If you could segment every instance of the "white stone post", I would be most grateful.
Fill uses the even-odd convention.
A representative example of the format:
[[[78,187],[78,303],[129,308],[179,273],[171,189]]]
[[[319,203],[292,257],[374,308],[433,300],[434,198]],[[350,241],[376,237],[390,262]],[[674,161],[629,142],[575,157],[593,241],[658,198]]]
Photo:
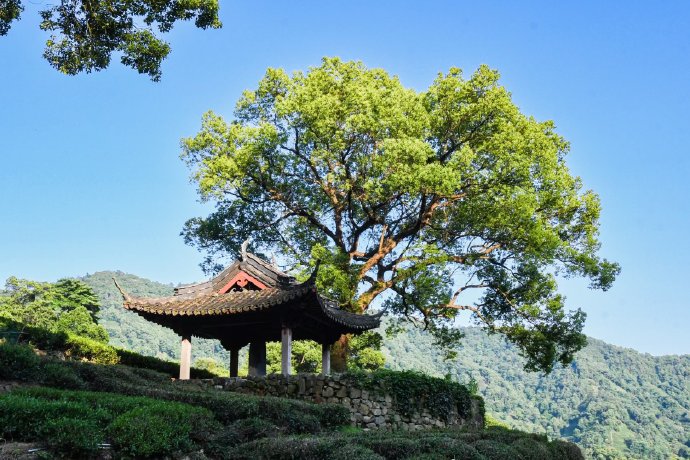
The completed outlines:
[[[180,380],[186,380],[190,379],[191,355],[191,335],[183,335],[181,342],[180,368],[179,377]]]
[[[326,375],[330,374],[330,345],[327,343],[322,343],[322,375]]]

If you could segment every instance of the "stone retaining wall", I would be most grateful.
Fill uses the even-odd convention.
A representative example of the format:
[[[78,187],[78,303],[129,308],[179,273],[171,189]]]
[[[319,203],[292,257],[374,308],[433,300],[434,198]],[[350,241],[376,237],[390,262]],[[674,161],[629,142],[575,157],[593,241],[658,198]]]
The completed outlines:
[[[278,374],[261,377],[216,378],[205,382],[217,388],[240,393],[293,398],[318,403],[323,402],[341,404],[350,410],[352,424],[365,429],[404,430],[415,430],[453,426],[472,428],[480,428],[484,426],[483,414],[480,408],[482,401],[477,397],[472,398],[471,414],[463,418],[458,413],[457,407],[451,407],[447,417],[435,415],[425,406],[424,401],[420,401],[418,409],[407,415],[403,414],[393,397],[381,389],[369,390],[360,388],[352,379],[337,374],[326,376],[310,374],[300,374],[286,377]]]

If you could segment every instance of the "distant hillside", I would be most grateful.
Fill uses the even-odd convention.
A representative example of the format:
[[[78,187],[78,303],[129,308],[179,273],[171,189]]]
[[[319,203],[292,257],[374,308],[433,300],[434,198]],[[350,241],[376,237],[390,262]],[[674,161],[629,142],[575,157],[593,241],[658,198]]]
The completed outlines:
[[[434,349],[430,338],[419,330],[410,330],[385,342],[387,365],[393,369],[414,368],[433,375],[451,374],[462,380],[475,378],[486,401],[487,412],[515,428],[570,440],[581,446],[591,458],[632,458],[649,459],[690,458],[690,356],[655,357],[615,346],[590,338],[588,346],[580,352],[570,366],[556,370],[548,376],[525,372],[522,360],[515,349],[498,336],[489,336],[478,329],[468,328],[458,359],[446,364]]]
[[[517,429],[541,433],[575,442],[584,448],[588,457],[606,459],[629,458],[651,459],[690,458],[690,356],[655,357],[590,339],[590,345],[578,354],[572,365],[564,369],[558,369],[548,376],[524,372],[522,360],[515,349],[497,336],[489,336],[477,329],[469,328],[458,358],[452,362],[443,362],[441,355],[435,351],[428,336],[421,331],[411,330],[385,341],[386,365],[393,369],[417,369],[433,375],[452,374],[462,381],[477,379],[489,413]],[[109,331],[112,343],[149,355],[177,359],[179,352],[179,339],[173,332],[148,322],[121,307],[121,297],[111,282],[113,276],[132,294],[145,296],[170,295],[173,287],[119,272],[98,272],[83,279],[97,291],[102,300],[101,322]],[[228,357],[217,342],[196,340],[194,347],[194,357],[212,357],[227,363]]]
[[[135,313],[125,310],[122,306],[122,298],[113,282],[113,276],[118,282],[131,295],[148,297],[173,295],[173,286],[156,282],[121,272],[104,271],[85,276],[83,280],[93,288],[101,299],[102,304],[99,316],[99,323],[105,327],[110,334],[110,344],[123,347],[139,353],[165,359],[178,360],[180,351],[179,343],[180,339],[175,333],[168,329],[147,321]],[[229,362],[229,356],[217,341],[195,339],[193,352],[196,358],[201,357],[212,357],[222,362]]]

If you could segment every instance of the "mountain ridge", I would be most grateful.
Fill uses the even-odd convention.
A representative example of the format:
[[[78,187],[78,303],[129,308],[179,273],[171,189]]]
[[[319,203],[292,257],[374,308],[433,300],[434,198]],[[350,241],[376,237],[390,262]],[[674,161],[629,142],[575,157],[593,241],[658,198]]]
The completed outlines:
[[[475,380],[486,403],[488,413],[514,428],[545,434],[577,442],[590,458],[603,459],[634,458],[690,458],[690,354],[656,356],[591,338],[587,347],[580,352],[569,366],[557,368],[547,376],[523,371],[524,361],[513,347],[499,336],[489,335],[477,328],[464,328],[465,335],[457,358],[452,362],[445,362],[441,353],[433,347],[431,337],[418,329],[408,329],[396,336],[385,339],[383,348],[387,367],[394,369],[413,369],[437,376],[449,374],[460,381]],[[110,333],[112,343],[140,353],[176,360],[179,354],[179,338],[171,331],[151,323],[121,307],[121,297],[111,279],[114,274],[123,288],[134,295],[148,296],[169,295],[174,287],[122,272],[102,271],[85,276],[83,280],[93,287],[102,301],[100,322]],[[225,363],[230,359],[218,342],[195,339],[194,352],[196,358],[210,357]]]

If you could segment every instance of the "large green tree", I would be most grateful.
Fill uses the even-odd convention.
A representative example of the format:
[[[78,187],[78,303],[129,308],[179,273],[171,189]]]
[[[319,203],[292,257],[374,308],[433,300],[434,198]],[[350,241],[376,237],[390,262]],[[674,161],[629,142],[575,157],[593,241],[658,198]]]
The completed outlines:
[[[0,289],[0,330],[3,323],[2,319],[9,319],[12,323],[39,329],[53,333],[68,333],[108,343],[108,335],[105,329],[96,323],[100,305],[99,299],[91,288],[83,282],[75,279],[62,279],[54,283],[38,282],[10,277],[6,282],[4,289]]]
[[[122,64],[134,68],[140,73],[147,74],[156,82],[161,78],[161,64],[170,52],[170,46],[155,34],[169,32],[177,21],[193,19],[198,28],[217,28],[221,26],[218,16],[218,0],[61,0],[41,11],[41,29],[51,33],[43,55],[50,64],[61,72],[70,75],[85,72],[99,71],[108,67],[113,53],[120,52]],[[0,0],[0,36],[7,34],[13,21],[18,20],[23,10],[22,0]]]
[[[218,270],[226,255],[236,256],[242,241],[251,237],[256,250],[281,252],[294,269],[306,271],[318,259],[322,263],[318,279],[319,287],[352,311],[363,312],[377,303],[391,314],[430,329],[444,346],[461,338],[452,325],[459,312],[468,311],[478,323],[490,331],[502,333],[522,350],[529,369],[549,371],[556,362],[567,363],[586,342],[582,332],[585,316],[581,310],[567,311],[557,288],[557,275],[588,277],[593,288],[609,289],[620,267],[599,257],[598,224],[600,205],[597,194],[583,189],[581,180],[570,173],[564,160],[570,147],[549,121],[540,122],[521,113],[495,71],[483,66],[466,79],[456,67],[438,77],[426,91],[419,92],[405,87],[382,69],[369,69],[360,63],[327,58],[317,67],[290,75],[280,69],[269,69],[256,90],[245,92],[236,107],[234,120],[228,122],[211,112],[204,115],[200,133],[183,141],[183,157],[191,168],[202,199],[215,202],[216,209],[209,217],[190,219],[182,232],[187,242],[208,253],[203,266],[209,273]]]

